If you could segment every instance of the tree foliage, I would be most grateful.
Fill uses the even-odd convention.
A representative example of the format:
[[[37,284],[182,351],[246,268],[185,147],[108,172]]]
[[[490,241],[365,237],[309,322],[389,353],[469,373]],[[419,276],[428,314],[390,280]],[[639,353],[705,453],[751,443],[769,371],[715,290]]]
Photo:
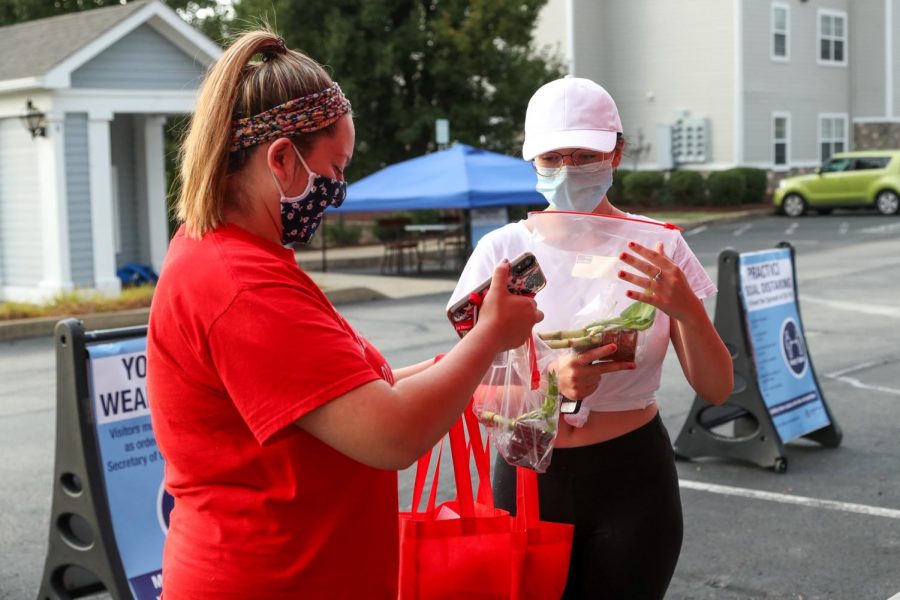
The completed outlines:
[[[233,7],[227,0],[163,0],[190,23],[221,44],[239,32],[268,23],[284,36],[289,46],[301,50],[327,66],[353,103],[357,136],[356,154],[349,174],[353,180],[392,163],[435,150],[434,131],[436,118],[449,119],[451,140],[513,155],[520,151],[522,126],[528,99],[539,86],[562,75],[561,61],[547,51],[535,48],[532,37],[538,13],[547,0],[304,0],[233,0]],[[90,9],[123,4],[130,0],[0,0],[0,26]]]
[[[540,85],[561,75],[561,63],[557,58],[534,47],[532,36],[539,10],[547,0],[306,0],[241,0],[235,7],[236,16],[230,31],[255,28],[265,21],[283,35],[289,47],[305,52],[329,68],[353,104],[358,141],[350,177],[356,179],[386,165],[434,150],[435,119],[449,118],[451,140],[509,154],[518,154],[527,100]]]

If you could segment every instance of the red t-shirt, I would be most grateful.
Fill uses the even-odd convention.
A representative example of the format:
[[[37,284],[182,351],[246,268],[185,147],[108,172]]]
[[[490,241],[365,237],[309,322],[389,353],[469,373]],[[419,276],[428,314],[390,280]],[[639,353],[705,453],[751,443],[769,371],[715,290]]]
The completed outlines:
[[[292,424],[302,415],[363,384],[380,378],[392,382],[391,371],[383,357],[349,326],[314,283],[297,266],[292,252],[232,225],[222,226],[196,242],[179,231],[171,242],[151,309],[148,337],[148,387],[154,432],[165,460],[165,485],[175,499],[163,559],[164,600],[211,598],[396,598],[398,569],[397,472],[374,469],[349,458]]]

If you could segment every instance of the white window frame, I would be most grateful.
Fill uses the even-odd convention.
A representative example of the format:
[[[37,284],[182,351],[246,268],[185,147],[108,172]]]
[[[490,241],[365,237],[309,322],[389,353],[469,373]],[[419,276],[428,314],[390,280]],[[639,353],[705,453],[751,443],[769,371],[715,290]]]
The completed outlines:
[[[770,15],[770,59],[775,62],[790,62],[790,6],[782,2],[773,2],[771,6]],[[776,34],[783,34],[785,37],[785,56],[778,56],[775,51],[775,38]],[[775,25],[776,21],[775,15],[777,10],[783,10],[785,14],[785,29],[782,31],[777,30]]]
[[[822,144],[827,142],[832,144],[831,153],[828,158],[832,157],[835,153],[833,146],[835,142],[839,141],[843,143],[843,148],[842,152],[850,151],[848,140],[848,129],[849,121],[847,113],[819,113],[817,121],[817,136],[818,144],[817,146],[820,160],[820,164],[824,164],[826,157],[822,155]],[[833,136],[827,140],[823,139],[822,134],[822,122],[827,119],[832,121],[837,120],[843,121],[843,137],[839,139]]]
[[[816,55],[817,63],[822,66],[846,67],[848,63],[849,45],[848,34],[848,21],[847,12],[838,10],[820,8],[817,10],[816,37]],[[822,17],[827,16],[834,18],[839,18],[843,20],[843,35],[839,37],[832,34],[826,38],[832,41],[839,40],[843,42],[843,58],[840,62],[832,59],[827,60],[822,58],[821,53],[821,44],[824,37],[822,31]]]
[[[771,116],[772,162],[772,171],[789,171],[791,162],[791,114],[788,112],[773,112]],[[785,147],[785,164],[778,164],[776,161],[777,154],[774,147],[778,143],[784,143]],[[776,138],[776,119],[785,119],[785,138]]]

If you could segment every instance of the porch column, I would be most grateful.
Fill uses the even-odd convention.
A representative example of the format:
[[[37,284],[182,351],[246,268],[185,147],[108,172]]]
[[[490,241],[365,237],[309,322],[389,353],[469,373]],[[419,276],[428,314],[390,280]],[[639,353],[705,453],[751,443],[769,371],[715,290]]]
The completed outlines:
[[[121,291],[121,283],[116,274],[116,253],[114,235],[116,225],[113,221],[111,156],[110,147],[110,126],[113,116],[110,111],[89,112],[88,121],[89,174],[91,196],[91,218],[93,253],[94,287],[99,291],[108,295],[118,295]]]
[[[67,201],[65,178],[66,174],[64,130],[64,114],[51,112],[46,115],[46,137],[39,137],[30,142],[37,144],[38,167],[40,187],[41,232],[43,269],[42,276],[38,286],[43,296],[50,297],[73,286],[69,253],[69,235]]]
[[[160,273],[169,242],[168,223],[168,213],[166,187],[164,128],[166,117],[162,116],[149,115],[143,118],[143,167],[146,184],[147,231],[149,235],[150,262],[155,272]],[[138,156],[142,153],[139,147]]]

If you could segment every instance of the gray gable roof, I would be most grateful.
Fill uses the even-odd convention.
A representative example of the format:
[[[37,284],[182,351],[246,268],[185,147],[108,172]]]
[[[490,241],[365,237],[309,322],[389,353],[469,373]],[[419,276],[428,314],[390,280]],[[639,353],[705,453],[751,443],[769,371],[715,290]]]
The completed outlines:
[[[21,23],[0,28],[0,56],[5,57],[0,63],[0,81],[21,78],[42,76],[55,66],[153,0],[135,0],[124,5],[89,10]]]

